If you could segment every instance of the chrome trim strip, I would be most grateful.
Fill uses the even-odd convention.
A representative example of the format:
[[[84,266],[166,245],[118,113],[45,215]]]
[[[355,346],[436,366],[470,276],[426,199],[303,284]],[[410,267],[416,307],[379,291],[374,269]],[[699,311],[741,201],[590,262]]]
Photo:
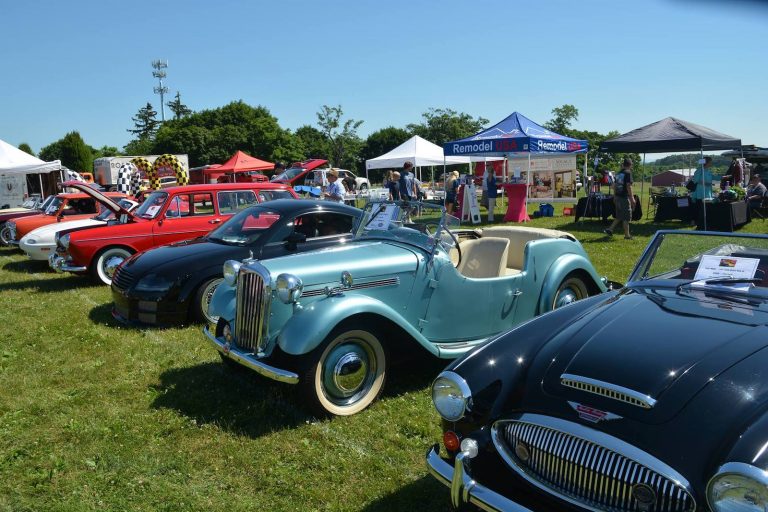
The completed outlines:
[[[400,283],[400,277],[391,278],[359,283],[355,283],[349,288],[344,289],[343,292],[388,286],[398,286]],[[314,290],[304,291],[301,296],[302,298],[326,295],[326,289],[324,286],[323,288]]]
[[[690,512],[696,509],[696,500],[689,482],[672,467],[632,445],[612,436],[577,423],[538,414],[523,413],[494,423],[491,430],[492,441],[499,454],[509,467],[531,484],[545,492],[567,502],[594,512],[604,511],[610,496],[606,489],[607,476],[615,471],[615,459],[617,454],[627,462],[620,471],[626,478],[621,479],[622,491],[617,510],[633,510],[632,484],[647,482],[652,471],[674,485],[677,496],[665,495],[668,500],[667,509],[657,508],[653,509],[671,511],[673,506],[681,512]],[[531,455],[527,462],[521,464],[507,438],[530,439],[524,443]],[[578,460],[568,456],[570,441],[584,441],[588,445]],[[576,464],[585,471],[577,479],[569,480],[567,469],[570,464]],[[568,481],[577,491],[575,496],[568,495]],[[548,462],[543,468],[538,461],[542,458]],[[686,502],[690,504],[688,508],[682,507]]]
[[[252,354],[241,351],[234,347],[227,348],[225,342],[221,341],[212,334],[206,325],[202,331],[214,347],[223,355],[234,361],[255,371],[263,376],[271,379],[277,381],[290,384],[296,384],[300,381],[298,374],[289,371],[276,368],[260,361]]]
[[[466,502],[470,503],[487,512],[533,512],[529,509],[519,504],[472,480],[469,469],[465,463],[462,478],[463,496]],[[451,488],[454,477],[454,467],[442,459],[439,455],[439,445],[435,445],[426,453],[426,460],[429,473],[445,486]]]
[[[634,390],[610,383],[572,374],[562,374],[560,378],[560,383],[564,386],[620,401],[646,409],[654,407],[657,401],[652,397]]]

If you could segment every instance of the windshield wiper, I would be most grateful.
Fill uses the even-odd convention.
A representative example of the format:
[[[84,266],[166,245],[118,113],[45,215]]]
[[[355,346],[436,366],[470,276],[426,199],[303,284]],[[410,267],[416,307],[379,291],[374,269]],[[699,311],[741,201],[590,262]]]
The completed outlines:
[[[684,287],[693,285],[697,283],[702,283],[708,285],[724,284],[725,285],[738,284],[751,283],[756,284],[762,282],[762,278],[729,278],[718,278],[702,279],[687,281],[678,285],[675,292],[679,294]]]

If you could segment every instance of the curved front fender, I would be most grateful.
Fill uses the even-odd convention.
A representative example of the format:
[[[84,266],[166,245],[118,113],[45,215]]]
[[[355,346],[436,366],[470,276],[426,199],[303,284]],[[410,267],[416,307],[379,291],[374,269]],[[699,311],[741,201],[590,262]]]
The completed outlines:
[[[541,293],[539,298],[538,311],[539,315],[550,310],[557,290],[560,284],[570,272],[579,271],[586,273],[592,280],[594,284],[601,292],[607,290],[601,278],[597,275],[589,261],[583,256],[576,254],[565,254],[554,261],[549,268],[542,284]],[[589,287],[590,283],[584,283]]]
[[[396,311],[385,303],[364,295],[351,294],[329,297],[313,302],[305,307],[296,308],[292,316],[284,325],[277,338],[278,344],[281,350],[289,354],[298,355],[309,353],[317,347],[339,323],[352,316],[361,314],[381,316],[382,320],[392,322],[401,328],[432,354],[438,355],[437,348],[431,343]]]
[[[213,316],[218,316],[231,323],[234,321],[234,316],[236,309],[236,288],[229,285],[223,281],[215,290],[209,305],[209,313]]]

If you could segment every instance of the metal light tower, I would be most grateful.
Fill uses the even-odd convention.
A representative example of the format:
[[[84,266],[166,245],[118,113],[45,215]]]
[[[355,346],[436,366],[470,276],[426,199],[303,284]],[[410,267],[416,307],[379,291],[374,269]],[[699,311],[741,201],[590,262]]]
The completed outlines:
[[[169,89],[163,85],[163,80],[166,76],[165,70],[168,66],[168,62],[161,60],[152,60],[152,66],[154,70],[152,74],[159,80],[159,86],[154,87],[154,92],[160,95],[161,105],[161,119],[163,123],[165,121],[164,114],[164,94],[170,91]]]

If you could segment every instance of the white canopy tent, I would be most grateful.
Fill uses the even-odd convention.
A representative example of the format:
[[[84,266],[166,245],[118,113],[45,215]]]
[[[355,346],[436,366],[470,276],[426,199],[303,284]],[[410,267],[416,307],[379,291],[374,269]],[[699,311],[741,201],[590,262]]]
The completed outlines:
[[[447,164],[463,164],[471,162],[469,157],[457,156],[445,157],[441,147],[415,134],[414,136],[387,153],[378,157],[372,159],[366,160],[366,170],[388,168],[395,168],[402,167],[405,162],[409,161],[413,163],[414,167],[433,166]]]
[[[27,153],[0,139],[0,181],[4,182],[3,192],[8,191],[9,198],[19,194],[10,194],[17,184],[26,191],[26,175],[33,174],[38,174],[40,181],[41,192],[44,196],[41,174],[53,172],[57,171],[61,171],[62,167],[60,161],[46,162]],[[13,198],[12,201],[18,202],[19,199]],[[7,201],[4,197],[3,204]],[[19,197],[23,197],[22,193]]]

